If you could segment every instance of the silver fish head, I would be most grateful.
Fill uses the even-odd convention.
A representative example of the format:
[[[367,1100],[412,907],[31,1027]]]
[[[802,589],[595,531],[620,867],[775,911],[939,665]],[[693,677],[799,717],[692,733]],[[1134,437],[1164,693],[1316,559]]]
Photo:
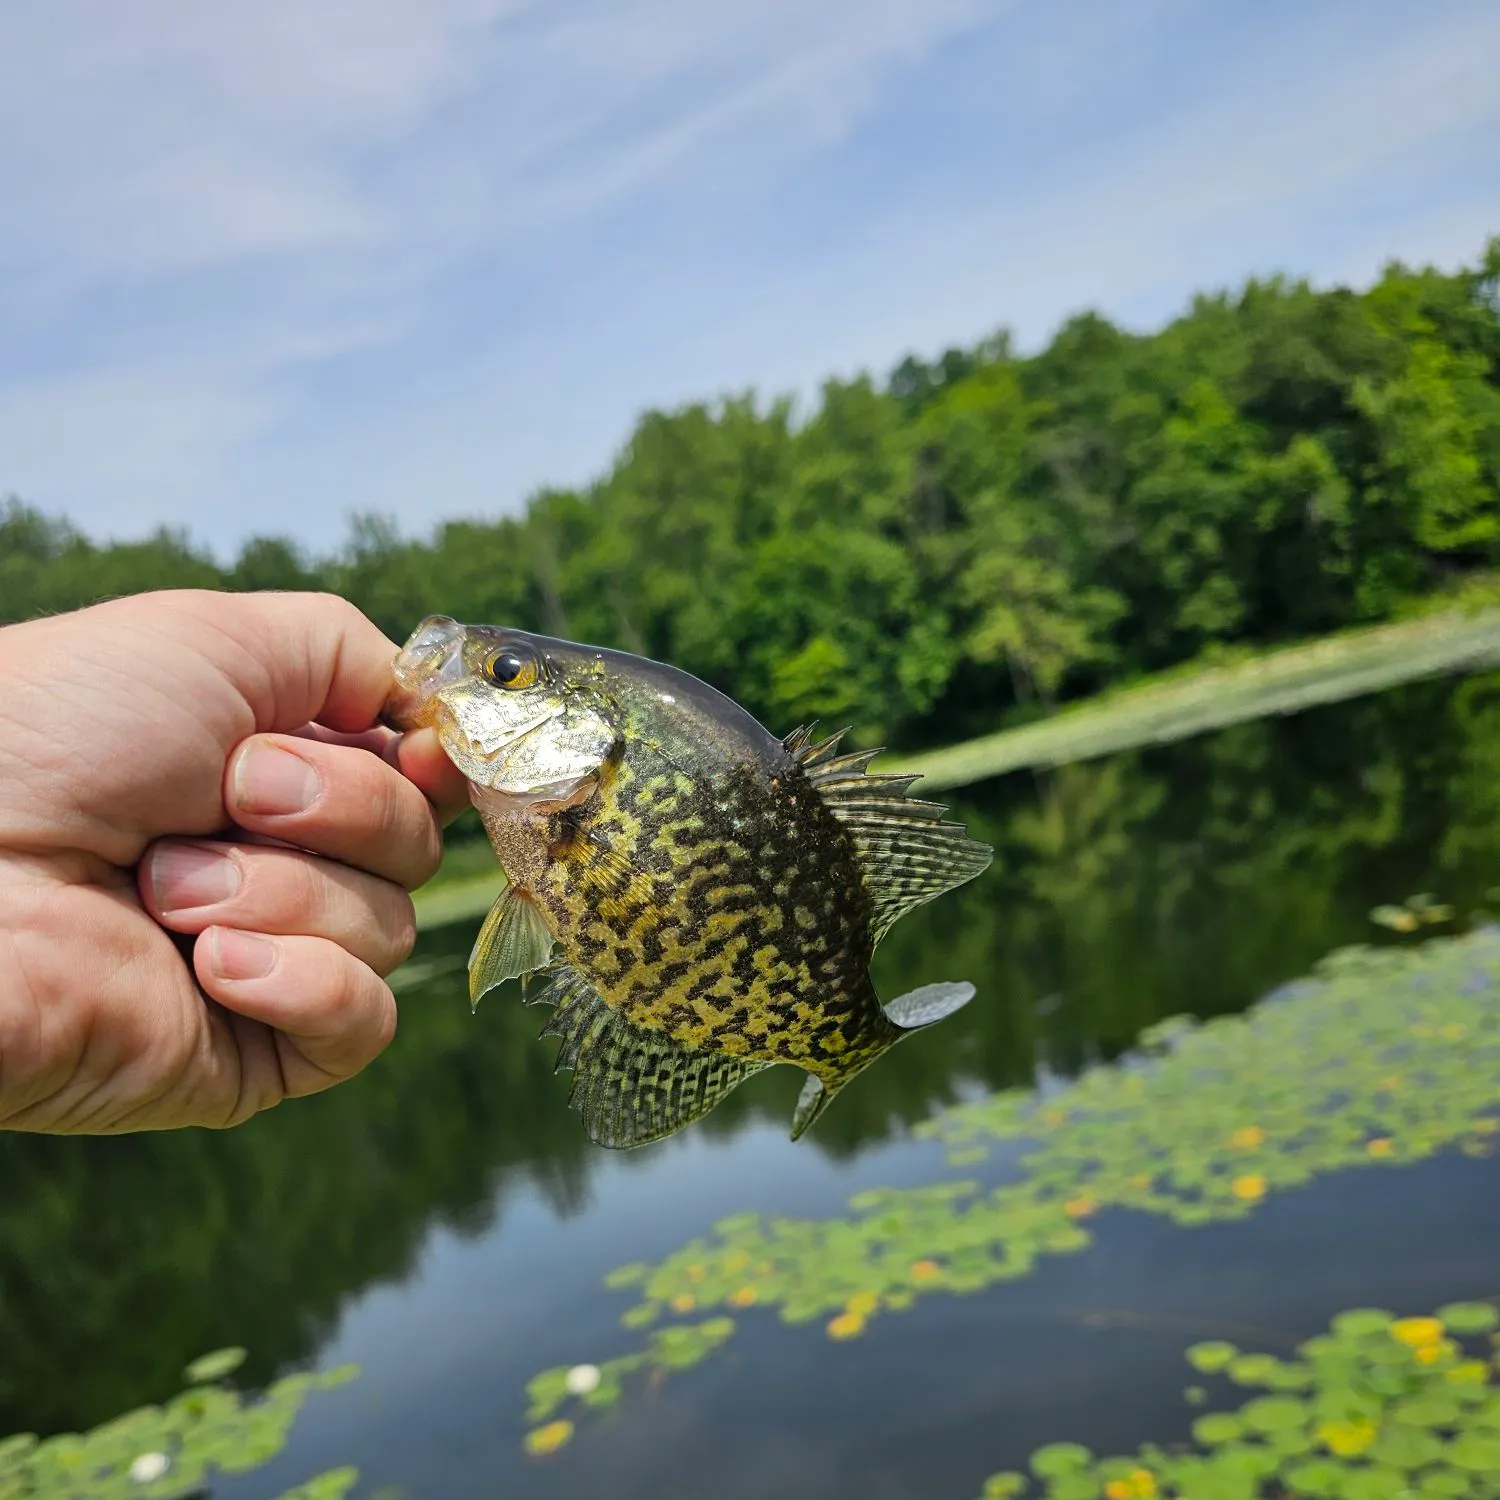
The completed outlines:
[[[433,726],[447,755],[475,787],[482,806],[484,793],[516,801],[574,800],[591,782],[619,743],[620,727],[607,699],[545,650],[543,640],[524,632],[489,626],[466,626],[441,615],[423,620],[393,664],[396,684],[386,709],[386,718],[400,728]]]

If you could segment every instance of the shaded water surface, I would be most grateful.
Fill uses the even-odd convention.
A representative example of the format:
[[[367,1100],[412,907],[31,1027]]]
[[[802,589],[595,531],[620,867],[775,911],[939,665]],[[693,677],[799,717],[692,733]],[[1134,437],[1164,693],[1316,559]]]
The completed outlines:
[[[1430,684],[1176,746],[978,789],[958,806],[999,857],[981,881],[898,924],[877,958],[882,994],[941,978],[971,978],[980,995],[960,1016],[895,1050],[847,1091],[797,1147],[785,1138],[798,1080],[780,1069],[748,1083],[701,1126],[624,1157],[589,1146],[537,1032],[542,1017],[502,993],[470,1018],[461,971],[469,930],[431,934],[416,957],[432,977],[402,994],[402,1031],[389,1053],[353,1084],[227,1132],[71,1142],[0,1136],[0,1432],[80,1427],[177,1390],[186,1361],[223,1343],[250,1346],[244,1381],[356,1359],[360,1379],[310,1400],[284,1453],[260,1472],[216,1487],[223,1496],[270,1496],[324,1467],[358,1464],[363,1494],[391,1485],[412,1496],[970,1497],[988,1474],[1064,1437],[1110,1452],[1186,1434],[1184,1346],[1220,1334],[1287,1348],[1342,1308],[1369,1303],[1411,1312],[1500,1290],[1500,1164],[1447,1151],[1408,1167],[1331,1173],[1265,1199],[1250,1218],[1189,1228],[1128,1208],[1099,1214],[1091,1246],[966,1296],[927,1295],[847,1342],[749,1307],[722,1352],[670,1378],[641,1378],[546,1461],[526,1458],[526,1382],[541,1369],[631,1352],[642,1340],[618,1321],[633,1299],[602,1284],[622,1262],[661,1260],[726,1216],[752,1211],[826,1221],[862,1189],[1015,1177],[1018,1147],[1008,1142],[962,1173],[911,1128],[945,1105],[1001,1087],[1053,1082],[1120,1056],[1161,1017],[1237,1013],[1349,942],[1411,943],[1370,924],[1370,908],[1424,891],[1451,905],[1460,931],[1500,879],[1500,677]]]

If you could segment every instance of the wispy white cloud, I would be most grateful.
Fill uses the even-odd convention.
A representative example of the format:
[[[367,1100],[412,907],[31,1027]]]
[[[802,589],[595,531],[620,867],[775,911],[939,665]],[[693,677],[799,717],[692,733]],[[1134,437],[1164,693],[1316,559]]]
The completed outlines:
[[[0,9],[0,55],[12,60],[0,99],[0,175],[25,193],[25,235],[7,238],[10,253],[60,255],[81,270],[112,277],[326,245],[375,230],[379,205],[361,199],[352,155],[396,140],[467,79],[469,41],[513,9],[511,0],[274,0],[247,6],[201,5],[189,0],[139,0],[125,7],[108,0],[48,0],[48,4]]]
[[[686,0],[277,0],[236,8],[176,0],[51,0],[0,9],[0,56],[24,61],[0,94],[0,180],[8,185],[0,244],[0,484],[106,532],[133,532],[172,519],[225,543],[253,529],[284,528],[327,543],[351,505],[392,508],[413,525],[455,511],[512,506],[538,481],[577,479],[601,466],[640,405],[751,385],[806,388],[828,369],[891,363],[905,348],[970,338],[1005,320],[1033,339],[1084,302],[1136,319],[1162,316],[1196,285],[1272,268],[1366,275],[1388,253],[1450,261],[1477,249],[1500,190],[1500,103],[1482,65],[1500,51],[1500,11],[1478,0],[1437,0],[1421,9],[1377,0],[1227,10],[1203,0],[1085,0],[1046,9],[990,0],[765,0],[752,7]]]

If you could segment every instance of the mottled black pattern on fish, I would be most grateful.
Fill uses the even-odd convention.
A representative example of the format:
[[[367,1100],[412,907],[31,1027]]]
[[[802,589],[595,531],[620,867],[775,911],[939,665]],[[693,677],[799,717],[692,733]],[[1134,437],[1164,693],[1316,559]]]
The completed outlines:
[[[807,728],[778,740],[733,701],[682,671],[641,657],[431,616],[413,635],[397,662],[392,717],[403,728],[430,723],[466,777],[509,882],[477,936],[470,962],[471,999],[544,968],[552,980],[541,996],[555,1007],[543,1034],[560,1038],[559,1065],[574,1070],[572,1094],[593,1140],[628,1147],[665,1135],[698,1117],[757,1069],[780,1061],[799,1065],[809,1074],[794,1114],[793,1138],[810,1126],[840,1087],[897,1040],[951,1015],[974,994],[967,983],[933,983],[881,1005],[867,972],[874,947],[899,916],[980,873],[991,855],[936,805],[908,797],[912,777],[870,774],[873,751],[839,755],[837,734],[815,744]]]
[[[535,892],[567,958],[633,1026],[669,1034],[686,1047],[769,1061],[789,1061],[838,1077],[888,1046],[896,1031],[885,1018],[868,977],[873,907],[860,875],[852,838],[823,802],[800,766],[783,750],[780,766],[733,765],[710,777],[692,777],[644,747],[607,772],[594,799],[557,816],[548,831],[551,860]]]

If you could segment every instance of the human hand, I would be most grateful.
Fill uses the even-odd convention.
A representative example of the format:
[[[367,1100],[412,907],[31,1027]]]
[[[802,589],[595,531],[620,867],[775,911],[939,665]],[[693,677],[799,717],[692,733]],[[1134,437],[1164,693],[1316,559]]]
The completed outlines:
[[[238,1123],[286,1098],[312,1093],[357,1073],[395,1033],[395,1001],[382,978],[410,952],[415,929],[409,892],[435,872],[441,853],[440,819],[465,805],[464,785],[429,730],[401,736],[377,726],[396,646],[351,605],[331,595],[179,592],[142,595],[0,629],[0,1127],[81,1134]]]

